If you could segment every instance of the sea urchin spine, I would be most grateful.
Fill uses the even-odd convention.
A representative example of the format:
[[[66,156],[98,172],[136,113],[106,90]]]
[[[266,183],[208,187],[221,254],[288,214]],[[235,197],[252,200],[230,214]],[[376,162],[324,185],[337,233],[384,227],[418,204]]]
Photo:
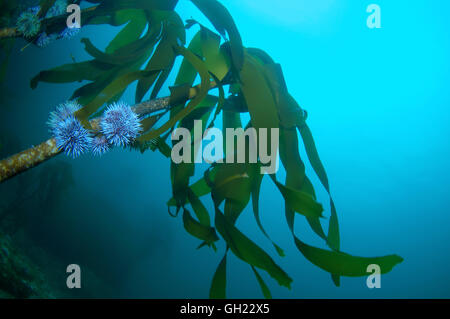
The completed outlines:
[[[79,104],[75,101],[68,101],[66,102],[61,104],[57,106],[56,110],[50,113],[48,124],[52,132],[59,124],[60,123],[66,119],[71,116],[76,112],[81,109],[81,105]]]
[[[31,11],[27,11],[22,13],[19,17],[17,21],[17,29],[24,37],[29,38],[33,37],[39,33],[41,27],[41,23],[37,15]]]
[[[80,31],[80,28],[74,27],[75,28],[70,28],[66,27],[61,33],[60,31],[59,38],[64,39],[70,39],[77,35]]]
[[[77,157],[90,149],[92,142],[92,138],[88,130],[85,129],[79,121],[73,114],[76,111],[80,109],[80,105],[75,102],[69,101],[57,107],[55,111],[51,113],[48,123],[50,127],[50,130],[56,141],[57,147],[62,150],[68,155],[73,157]]]
[[[100,124],[101,131],[110,144],[117,146],[125,146],[129,144],[138,137],[142,130],[142,127],[138,116],[126,103],[118,102],[110,105],[105,112]]]
[[[103,136],[98,136],[93,139],[91,149],[92,153],[96,156],[101,156],[107,152],[108,152],[111,146],[110,145],[107,139]]]
[[[55,36],[53,35],[48,35],[44,32],[42,33],[41,33],[36,41],[36,45],[41,48],[45,48],[46,47],[51,43],[52,43],[55,38]]]
[[[54,135],[58,148],[64,151],[68,155],[74,158],[78,157],[83,153],[89,150],[92,142],[92,138],[90,134],[74,116],[70,116],[59,124],[54,131]]]
[[[48,11],[46,15],[46,18],[49,18],[61,15],[65,13],[66,12],[67,4],[67,0],[57,0],[54,4]]]

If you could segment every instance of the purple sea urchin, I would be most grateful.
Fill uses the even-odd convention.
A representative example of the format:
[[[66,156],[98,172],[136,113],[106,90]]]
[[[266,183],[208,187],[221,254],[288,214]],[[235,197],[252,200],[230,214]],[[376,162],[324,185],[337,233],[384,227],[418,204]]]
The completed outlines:
[[[41,33],[36,41],[36,45],[39,47],[43,48],[48,46],[49,44],[55,40],[55,36],[53,35],[48,35],[44,32],[42,33]]]
[[[105,112],[103,117],[100,123],[101,131],[110,144],[117,146],[125,146],[132,142],[139,135],[142,130],[138,115],[132,111],[130,107],[126,104],[121,102],[110,104]]]
[[[60,123],[71,116],[82,107],[75,101],[68,101],[64,103],[57,106],[56,110],[50,113],[48,124],[50,128],[53,134],[53,130],[57,128]]]
[[[38,14],[41,9],[41,7],[39,6],[33,6],[35,7],[31,7],[27,9],[27,11],[32,13],[36,15]]]
[[[57,0],[54,4],[48,11],[46,15],[46,18],[49,18],[61,15],[65,13],[67,8],[67,1],[65,0]]]
[[[103,136],[98,136],[93,139],[91,149],[92,153],[96,156],[100,156],[109,151],[110,147],[111,147],[107,139]]]
[[[73,115],[60,122],[53,131],[56,142],[57,147],[65,152],[66,154],[75,158],[79,156],[90,149],[92,141],[89,131],[85,129],[79,121]]]
[[[77,35],[80,31],[80,28],[67,28],[67,27],[59,34],[59,38],[66,39],[70,39]]]
[[[16,27],[17,25],[17,30],[26,37],[28,38],[33,37],[38,34],[39,31],[41,27],[41,23],[39,19],[36,14],[35,14],[31,11],[26,11],[21,14],[18,19],[17,22]]]
[[[74,157],[74,158],[89,150],[92,142],[92,138],[89,133],[81,124],[73,114],[74,112],[78,111],[81,107],[76,101],[67,101],[57,107],[55,111],[51,112],[48,123],[50,131],[55,138],[57,146],[68,155]]]

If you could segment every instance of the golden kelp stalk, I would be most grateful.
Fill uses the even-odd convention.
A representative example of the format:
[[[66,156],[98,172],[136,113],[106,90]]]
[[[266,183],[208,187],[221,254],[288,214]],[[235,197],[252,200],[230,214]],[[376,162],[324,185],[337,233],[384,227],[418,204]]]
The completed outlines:
[[[0,182],[3,182],[8,179],[16,175],[36,166],[53,157],[59,154],[60,151],[56,145],[56,142],[54,138],[52,138],[38,145],[11,156],[1,161],[0,162]]]
[[[19,33],[16,28],[3,28],[5,29],[0,29],[0,39],[2,38],[6,38],[15,37],[19,36]]]
[[[61,150],[57,147],[55,139],[52,138],[37,145],[0,161],[0,183],[1,183],[46,161],[61,153]],[[171,102],[170,97],[165,97],[139,103],[132,107],[133,111],[142,118],[144,118],[154,113],[170,108]],[[99,119],[97,118],[90,121],[91,128],[94,133],[99,131]],[[197,95],[198,87],[192,87],[189,91],[187,99],[192,99]],[[215,88],[217,84],[213,81],[211,84],[211,88]],[[176,103],[181,103],[181,101],[176,101]],[[155,120],[159,119],[159,115]]]

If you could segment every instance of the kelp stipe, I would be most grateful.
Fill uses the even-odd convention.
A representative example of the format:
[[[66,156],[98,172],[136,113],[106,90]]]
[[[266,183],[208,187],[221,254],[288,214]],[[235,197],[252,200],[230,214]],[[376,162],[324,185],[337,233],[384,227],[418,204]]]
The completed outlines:
[[[169,211],[181,213],[185,230],[191,235],[199,239],[199,248],[207,246],[216,251],[220,237],[227,244],[212,280],[210,291],[210,298],[226,298],[227,259],[230,252],[250,266],[265,297],[270,298],[271,294],[259,271],[263,270],[282,286],[291,288],[292,278],[276,264],[272,257],[236,227],[236,222],[251,200],[254,216],[258,226],[271,243],[278,255],[285,256],[284,251],[268,234],[261,222],[259,208],[259,197],[262,181],[269,177],[285,200],[285,217],[296,247],[307,260],[330,274],[334,284],[340,286],[340,276],[365,276],[368,264],[378,264],[384,274],[388,272],[403,259],[397,255],[369,258],[352,256],[341,251],[338,219],[326,172],[320,160],[312,134],[307,124],[307,114],[298,104],[289,92],[280,65],[261,49],[244,47],[241,36],[231,16],[224,6],[217,0],[190,0],[210,20],[218,34],[190,18],[185,26],[175,10],[177,1],[116,0],[112,1],[87,1],[96,5],[84,10],[84,25],[106,24],[124,27],[110,43],[104,52],[95,47],[89,39],[82,39],[86,51],[93,59],[65,65],[41,72],[31,80],[31,87],[36,88],[39,82],[66,83],[90,81],[73,93],[71,99],[76,99],[83,107],[73,113],[77,120],[94,136],[95,154],[101,154],[112,144],[122,146],[127,145],[142,152],[149,150],[160,152],[169,158],[171,149],[167,139],[176,127],[185,127],[192,133],[195,121],[200,121],[204,129],[214,126],[218,115],[222,114],[222,128],[278,129],[280,133],[280,159],[286,171],[286,179],[283,184],[273,175],[261,175],[262,162],[242,164],[212,163],[199,181],[192,181],[196,167],[193,163],[171,163],[171,178],[173,198],[168,201]],[[139,135],[125,126],[119,126],[128,132],[115,140],[113,129],[104,123],[109,111],[103,112],[105,106],[118,101],[129,85],[136,81],[137,85],[135,96],[136,105],[131,108],[140,119]],[[330,211],[327,230],[323,227],[324,207],[317,202],[314,188],[305,172],[305,165],[300,155],[299,145],[304,146],[309,162],[330,197]],[[307,244],[293,231],[296,218],[306,218],[312,230],[329,249],[318,248]],[[7,160],[0,162],[0,178],[5,179],[58,154],[58,150],[49,154],[41,161],[32,155],[33,149],[28,151],[29,161],[8,167]],[[160,90],[165,84],[178,56],[184,58],[169,97],[158,98]],[[45,27],[63,31],[62,18],[51,19]],[[214,205],[214,212],[208,212],[201,198],[209,194]],[[198,30],[186,48],[186,31]],[[249,113],[250,121],[246,126],[242,124],[241,113]],[[159,124],[161,120],[166,113],[170,113],[167,121]],[[218,95],[211,95],[211,89],[218,89]],[[200,84],[194,87],[195,79],[200,78]],[[151,100],[142,102],[148,94]],[[135,120],[131,127],[138,128]]]

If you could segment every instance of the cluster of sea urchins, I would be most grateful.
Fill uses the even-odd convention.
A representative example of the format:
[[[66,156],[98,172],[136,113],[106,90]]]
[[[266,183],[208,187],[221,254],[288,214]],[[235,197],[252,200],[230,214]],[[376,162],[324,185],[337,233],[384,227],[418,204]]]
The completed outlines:
[[[108,106],[101,119],[100,124],[100,131],[95,135],[84,127],[79,120],[75,117],[74,113],[82,107],[76,101],[68,101],[58,106],[55,111],[51,112],[48,123],[51,133],[55,139],[58,148],[74,158],[90,150],[94,155],[99,156],[105,153],[113,146],[126,146],[132,143],[138,137],[142,130],[142,128],[139,117],[128,105],[122,102],[115,102]]]
[[[28,9],[19,16],[16,25],[18,31],[26,38],[31,39],[35,39],[35,44],[40,47],[46,47],[52,42],[57,39],[69,39],[76,35],[79,31],[81,27],[70,28],[66,27],[64,30],[57,34],[48,34],[45,32],[41,32],[41,23],[42,19],[37,16],[41,9],[40,5]],[[57,0],[54,4],[48,11],[44,18],[46,19],[65,14],[68,3],[67,0]]]

